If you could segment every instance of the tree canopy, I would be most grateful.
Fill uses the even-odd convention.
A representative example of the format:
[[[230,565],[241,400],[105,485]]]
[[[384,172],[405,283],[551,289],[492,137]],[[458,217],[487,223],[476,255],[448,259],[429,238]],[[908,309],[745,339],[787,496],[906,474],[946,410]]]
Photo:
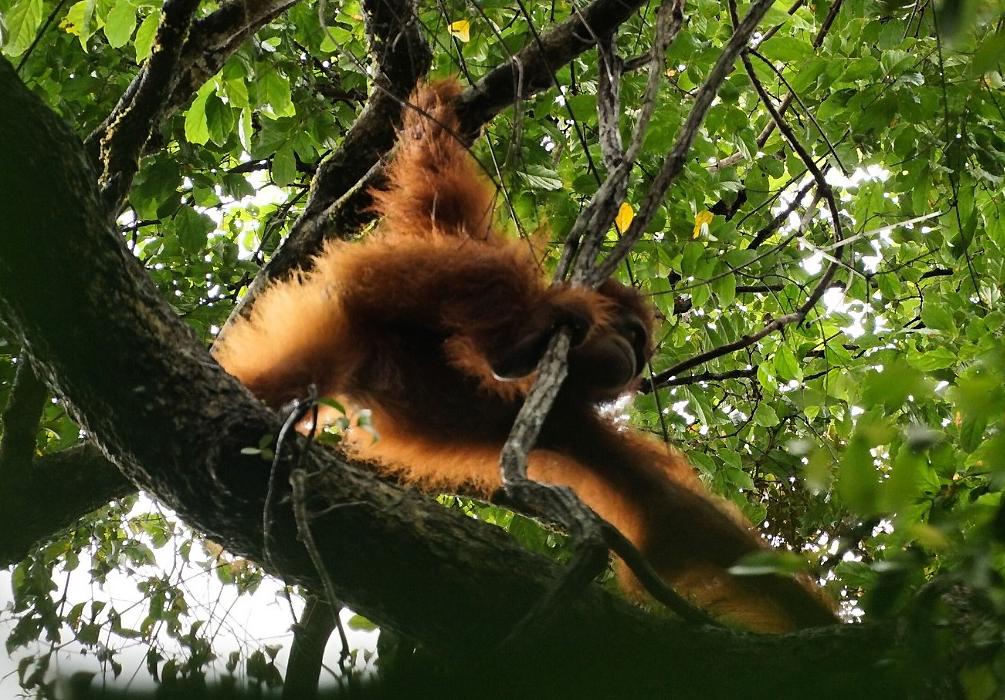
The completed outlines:
[[[416,664],[456,679],[460,660],[509,679],[507,688],[663,697],[670,692],[777,697],[813,681],[825,696],[874,691],[990,698],[1005,688],[1005,303],[1005,7],[997,0],[904,3],[666,0],[660,5],[622,0],[528,4],[510,0],[375,1],[0,0],[0,491],[0,564],[9,567],[7,648],[24,692],[49,697],[61,687],[50,665],[59,653],[84,650],[109,680],[123,672],[117,656],[129,645],[147,645],[145,672],[165,688],[200,687],[210,667],[243,684],[314,683],[319,659],[286,674],[266,641],[219,660],[210,617],[157,555],[200,564],[244,596],[272,576],[321,607],[330,595],[382,629],[381,674]],[[206,350],[230,315],[247,308],[264,286],[307,264],[327,239],[365,236],[372,226],[368,188],[379,185],[408,96],[419,79],[459,75],[463,137],[500,192],[500,223],[511,235],[532,238],[554,270],[570,237],[611,262],[599,269],[643,290],[658,311],[657,347],[639,395],[611,409],[633,425],[680,447],[712,490],[734,502],[778,549],[741,565],[745,571],[803,571],[820,580],[849,625],[771,639],[682,622],[658,610],[639,610],[595,583],[549,614],[503,663],[489,653],[560,578],[571,543],[533,520],[479,502],[417,494],[315,442],[275,444],[284,424],[217,367]],[[77,601],[66,593],[71,576],[100,582],[124,572],[145,592],[138,626],[130,627],[104,591]],[[306,616],[294,645],[323,646],[334,621],[322,609],[312,640]],[[170,510],[134,508],[137,488]]]

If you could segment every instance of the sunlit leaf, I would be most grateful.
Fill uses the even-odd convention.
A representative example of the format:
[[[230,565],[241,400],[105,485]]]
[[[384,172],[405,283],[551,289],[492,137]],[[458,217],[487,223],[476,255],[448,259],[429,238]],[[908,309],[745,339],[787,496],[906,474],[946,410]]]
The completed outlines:
[[[103,31],[111,47],[120,48],[128,42],[136,25],[136,9],[131,0],[117,0],[106,16]]]
[[[452,22],[449,26],[449,31],[451,35],[455,37],[460,41],[465,43],[470,40],[470,22],[467,20],[459,20]]]
[[[614,222],[619,232],[624,233],[628,228],[634,218],[634,211],[631,205],[627,202],[623,202],[620,206]]]
[[[152,12],[144,18],[136,32],[134,43],[136,62],[140,63],[150,56],[152,49],[153,43],[155,39],[160,17],[158,12]]]
[[[699,211],[694,218],[694,229],[693,227],[692,237],[696,239],[701,235],[703,231],[707,231],[707,228],[714,218],[714,215],[708,211]]]
[[[5,29],[1,33],[3,53],[12,56],[19,56],[28,48],[34,39],[43,19],[43,0],[17,0],[3,15],[1,26]]]

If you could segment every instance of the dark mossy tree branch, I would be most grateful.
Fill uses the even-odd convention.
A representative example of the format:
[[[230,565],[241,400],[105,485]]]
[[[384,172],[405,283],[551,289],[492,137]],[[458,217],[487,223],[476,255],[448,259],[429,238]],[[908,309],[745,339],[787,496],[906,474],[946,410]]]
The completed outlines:
[[[19,476],[0,475],[0,567],[9,566],[22,560],[37,542],[48,539],[77,522],[80,518],[117,498],[122,498],[136,491],[136,487],[94,444],[84,444],[41,457],[18,468]]]
[[[292,445],[280,454],[280,492],[273,522],[272,571],[318,591],[318,576],[298,539],[285,476],[296,463],[307,473],[312,530],[339,598],[380,625],[394,629],[444,654],[444,660],[468,659],[461,672],[515,692],[532,689],[540,696],[568,695],[578,689],[612,697],[664,697],[701,690],[703,697],[796,696],[810,686],[820,696],[846,697],[872,691],[905,698],[905,683],[927,674],[899,675],[900,665],[886,663],[898,639],[891,627],[852,626],[770,638],[678,623],[646,614],[592,585],[554,610],[549,626],[501,661],[485,654],[557,579],[555,564],[519,548],[504,532],[376,477],[371,470],[314,447],[298,458]],[[237,554],[264,562],[262,516],[271,464],[242,450],[279,431],[281,421],[217,366],[187,327],[175,316],[105,219],[89,158],[71,130],[20,83],[9,63],[0,59],[0,153],[6,166],[0,173],[0,222],[0,320],[16,334],[42,377],[66,399],[78,421],[133,482],[176,510],[188,523]],[[37,230],[47,231],[42,245]]]
[[[500,112],[521,100],[553,87],[555,72],[581,54],[596,47],[596,37],[613,32],[646,3],[635,0],[595,0],[589,4],[575,11],[572,17],[539,35],[539,41],[530,42],[509,60],[490,71],[462,95],[460,109],[463,131],[472,139],[487,122]]]
[[[232,0],[192,25],[173,70],[173,87],[161,109],[160,118],[166,117],[188,102],[201,85],[216,73],[249,36],[294,4],[296,0]],[[150,71],[156,67],[152,61],[148,61],[126,89],[113,110],[85,140],[86,147],[94,162],[98,162],[100,145],[111,128],[131,105]],[[151,131],[157,124],[150,124]]]
[[[35,446],[39,423],[49,395],[47,386],[35,373],[27,356],[22,354],[8,402],[0,418],[0,531],[0,567],[21,561],[35,542],[49,537],[110,500],[133,492],[136,488],[93,445],[83,445],[35,459]]]
[[[80,446],[35,459],[36,434],[49,394],[46,384],[36,375],[26,355],[22,354],[8,402],[0,418],[0,519],[0,566],[6,566],[21,560],[36,541],[49,537],[110,500],[136,489],[94,446]]]
[[[121,97],[118,104],[105,121],[86,139],[86,149],[94,164],[100,163],[98,151],[114,126],[115,137],[108,143],[106,197],[113,210],[127,191],[137,168],[135,161],[141,155],[150,133],[161,119],[189,100],[196,89],[219,69],[248,36],[292,4],[292,0],[240,0],[228,3],[190,26],[191,1],[166,3],[155,52]],[[95,448],[83,447],[41,459],[34,463],[16,460],[30,475],[29,492],[52,493],[52,507],[37,499],[22,500],[12,483],[5,484],[0,492],[0,528],[14,533],[0,550],[0,562],[13,562],[24,556],[31,544],[53,534],[95,508],[137,489]],[[77,463],[82,471],[78,474],[75,470]],[[3,526],[12,522],[12,529]]]
[[[129,190],[138,167],[138,160],[154,126],[158,124],[167,106],[166,102],[179,79],[178,64],[192,21],[193,14],[199,4],[198,0],[165,0],[151,55],[140,74],[137,86],[131,92],[128,104],[116,106],[117,117],[106,129],[100,144],[100,164],[103,170],[100,179],[101,195],[110,216],[114,218]]]

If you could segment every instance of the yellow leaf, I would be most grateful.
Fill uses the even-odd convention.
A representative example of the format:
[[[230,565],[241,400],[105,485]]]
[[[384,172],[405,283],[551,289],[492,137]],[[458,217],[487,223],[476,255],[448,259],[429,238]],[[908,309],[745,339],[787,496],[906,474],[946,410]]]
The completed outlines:
[[[459,20],[449,24],[449,33],[462,42],[468,42],[470,38],[470,22],[467,20]]]
[[[695,223],[693,231],[693,238],[697,239],[701,235],[703,228],[707,228],[707,227],[715,217],[710,211],[702,211],[695,215]]]
[[[624,233],[628,228],[634,217],[634,211],[631,205],[627,202],[623,202],[620,207],[614,223],[620,233]]]

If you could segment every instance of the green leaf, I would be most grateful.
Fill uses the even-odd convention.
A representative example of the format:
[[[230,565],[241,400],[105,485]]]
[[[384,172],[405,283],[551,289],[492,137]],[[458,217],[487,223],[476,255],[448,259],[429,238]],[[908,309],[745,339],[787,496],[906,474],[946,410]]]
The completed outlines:
[[[907,361],[914,367],[924,372],[929,372],[954,366],[959,360],[958,355],[948,348],[940,347],[925,351],[914,350],[908,351]]]
[[[130,202],[137,210],[138,215],[144,218],[155,219],[161,207],[176,200],[178,196],[177,190],[183,181],[177,163],[170,158],[146,158],[141,163],[141,168],[135,179],[130,196]]]
[[[275,154],[272,161],[272,176],[275,183],[280,186],[285,186],[294,181],[297,176],[297,168],[294,153],[291,145],[287,144],[280,148]]]
[[[186,113],[184,125],[186,138],[191,144],[204,145],[209,141],[210,136],[206,108],[209,97],[213,92],[214,88],[211,82],[207,82],[199,90],[192,104]]]
[[[986,36],[973,56],[971,67],[971,73],[978,75],[994,70],[1002,71],[1003,65],[1003,56],[1005,56],[1005,33],[999,32]]]
[[[776,379],[769,367],[769,363],[764,362],[758,365],[757,371],[756,373],[758,381],[765,390],[772,393],[777,392],[778,384]]]
[[[43,16],[43,0],[20,0],[12,5],[7,12],[2,14],[2,26],[7,30],[0,35],[3,40],[3,53],[9,56],[19,56],[31,45],[41,24]]]
[[[377,625],[364,616],[355,613],[347,622],[348,627],[354,630],[363,631],[373,631],[379,629]]]
[[[719,299],[721,309],[732,304],[735,299],[736,291],[736,279],[735,274],[731,273],[719,278],[712,283],[713,290]]]
[[[987,417],[982,415],[968,415],[963,420],[960,426],[960,448],[968,453],[974,452],[980,445],[982,441],[989,421]]]
[[[207,100],[205,107],[206,121],[209,133],[213,142],[218,145],[224,145],[235,127],[236,121],[234,117],[233,110],[214,94],[211,94]]]
[[[691,291],[693,305],[697,308],[705,308],[708,304],[711,294],[710,286],[706,284],[702,284]]]
[[[838,466],[836,489],[846,505],[861,515],[872,515],[876,510],[877,496],[879,484],[868,442],[857,434],[849,444]]]
[[[699,421],[706,426],[714,424],[715,416],[715,411],[710,402],[705,392],[699,386],[695,385],[686,388],[685,394],[690,398],[690,408],[695,411]]]
[[[915,55],[909,52],[898,49],[891,49],[883,52],[880,60],[883,71],[888,75],[895,75],[902,72],[906,68],[914,64],[917,60]]]
[[[95,30],[94,18],[95,0],[81,0],[69,8],[66,15],[60,25],[65,31],[78,37],[80,45],[85,52],[87,51],[87,41],[93,34]]]
[[[532,165],[527,167],[525,171],[519,172],[519,176],[532,188],[550,191],[556,191],[562,189],[563,185],[561,178],[555,171],[544,166],[536,165]]]
[[[773,364],[780,378],[784,380],[801,380],[802,376],[802,372],[798,361],[790,348],[786,345],[780,345],[775,354],[773,360]]]
[[[751,490],[755,489],[755,485],[751,476],[745,470],[738,468],[726,469],[725,475],[728,481],[738,488],[744,490]]]
[[[851,61],[843,74],[841,75],[840,80],[849,82],[873,78],[879,75],[881,69],[880,62],[875,58],[871,56],[862,57]]]
[[[224,82],[224,88],[226,96],[232,106],[240,108],[245,108],[250,106],[248,89],[245,80],[247,79],[243,76],[235,79],[229,79]]]
[[[988,371],[982,367],[978,366],[976,371],[971,371],[965,376],[961,377],[956,387],[950,391],[949,395],[964,416],[985,419],[998,418],[1005,409],[1005,387],[1003,387],[1000,375]]]
[[[262,113],[273,119],[295,116],[296,111],[292,101],[289,80],[273,70],[265,73],[260,79],[259,84],[261,101],[267,104],[269,108]]]
[[[715,475],[717,470],[713,459],[707,454],[703,452],[692,451],[688,453],[688,460],[704,474],[711,477]]]
[[[206,245],[208,233],[215,228],[215,224],[208,216],[198,213],[190,206],[183,206],[175,216],[173,221],[175,233],[183,250],[192,253],[202,250]]]
[[[926,327],[947,332],[955,332],[956,328],[952,312],[942,303],[934,299],[926,298],[922,307],[921,318]]]
[[[754,422],[758,425],[765,427],[772,427],[778,425],[780,421],[776,413],[772,407],[765,403],[760,403],[754,413]]]
[[[900,449],[893,463],[889,479],[884,483],[883,494],[884,508],[896,511],[911,504],[920,493],[923,480],[922,470],[924,463],[923,456],[911,449],[905,444]]]
[[[693,241],[689,241],[684,247],[681,265],[681,273],[686,278],[692,276],[696,273],[697,261],[703,257],[704,253],[704,246],[700,243]]]
[[[111,47],[120,48],[128,42],[136,25],[136,9],[130,0],[117,0],[105,18],[104,33]]]
[[[729,568],[729,573],[736,576],[760,576],[771,574],[791,575],[805,571],[807,563],[796,553],[779,550],[761,550],[743,556],[738,562]]]
[[[966,666],[959,671],[959,679],[963,692],[964,697],[978,699],[991,699],[1000,695],[1001,684],[992,665],[988,663],[974,663]]]
[[[813,49],[808,42],[790,36],[776,35],[764,45],[763,51],[769,57],[781,61],[795,61],[800,60],[812,54]]]
[[[814,491],[823,492],[827,490],[832,476],[833,461],[830,454],[827,450],[818,447],[813,449],[810,454],[808,461],[804,469],[803,474],[809,487]]]
[[[153,44],[159,24],[160,14],[157,12],[151,12],[142,21],[136,33],[134,44],[136,58],[136,62],[140,63],[149,57],[151,54]]]
[[[727,448],[721,448],[718,454],[725,464],[738,470],[742,470],[742,456],[735,450]]]
[[[252,138],[254,135],[251,110],[247,108],[242,109],[238,129],[238,133],[240,142],[245,151],[250,153],[252,150]]]
[[[917,370],[902,361],[894,361],[884,365],[882,372],[873,371],[867,374],[863,382],[863,399],[867,409],[879,405],[891,410],[900,407],[906,401],[909,396],[919,396],[927,391],[923,375]]]

